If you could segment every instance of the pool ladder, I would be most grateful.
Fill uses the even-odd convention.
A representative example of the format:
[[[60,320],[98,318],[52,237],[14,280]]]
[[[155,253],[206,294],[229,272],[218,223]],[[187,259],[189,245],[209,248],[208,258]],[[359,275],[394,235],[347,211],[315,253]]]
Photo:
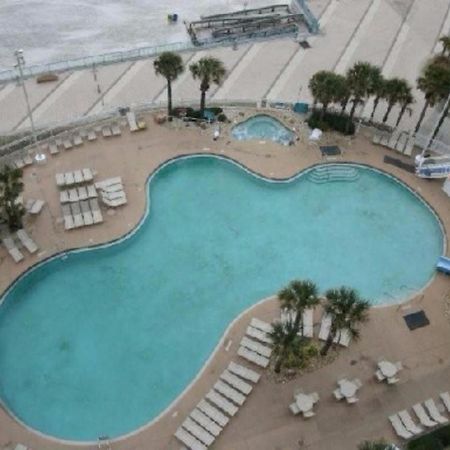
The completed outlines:
[[[100,436],[98,439],[98,441],[97,448],[100,449],[112,450],[108,436]]]

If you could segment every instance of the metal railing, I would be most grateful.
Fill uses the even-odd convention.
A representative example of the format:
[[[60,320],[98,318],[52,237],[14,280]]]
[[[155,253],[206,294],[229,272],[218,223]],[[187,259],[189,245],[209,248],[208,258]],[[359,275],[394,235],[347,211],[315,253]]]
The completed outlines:
[[[319,32],[319,23],[317,19],[311,11],[308,6],[305,0],[292,0],[293,2],[297,4],[300,9],[304,14],[306,22],[307,22],[308,28],[311,33],[316,34]]]

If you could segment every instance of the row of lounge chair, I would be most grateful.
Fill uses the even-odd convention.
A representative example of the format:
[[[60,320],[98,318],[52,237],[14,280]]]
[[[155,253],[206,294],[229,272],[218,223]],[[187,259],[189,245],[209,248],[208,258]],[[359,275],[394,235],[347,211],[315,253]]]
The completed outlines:
[[[407,156],[411,156],[412,152],[414,148],[415,142],[414,136],[410,133],[394,131],[395,132],[389,133],[383,132],[379,133],[375,133],[372,139],[372,142],[377,145],[381,145],[389,148],[394,150]]]
[[[38,247],[25,230],[21,229],[16,232],[14,236],[8,236],[2,239],[3,244],[12,258],[17,263],[23,260],[24,256],[22,252],[15,242],[15,237],[16,237],[21,246],[27,250],[31,254],[37,253]]]
[[[270,356],[272,352],[272,348],[269,346],[272,342],[270,335],[272,329],[272,325],[253,317],[246,331],[246,335],[242,339],[238,351],[238,355],[247,360],[261,367],[266,368],[270,362]]]
[[[417,403],[412,408],[421,425],[416,424],[410,414],[407,410],[403,410],[393,415],[389,416],[389,420],[398,436],[404,439],[409,439],[424,432],[425,428],[432,428],[449,422],[448,418],[443,415],[440,411],[433,398],[431,398],[422,403]],[[450,411],[450,396],[448,392],[440,393],[441,401],[449,413]]]
[[[33,157],[32,159],[31,155],[27,154],[26,156],[18,158],[14,160],[14,166],[19,169],[21,169],[25,167],[33,164]]]
[[[64,221],[65,230],[70,230],[74,228],[80,228],[78,227],[88,226],[103,222],[103,217],[97,199],[93,198],[93,199],[62,205],[62,210]]]
[[[127,204],[127,199],[121,177],[114,177],[95,183],[95,187],[99,190],[101,199],[104,204],[109,207],[113,208]]]
[[[187,447],[192,450],[206,450],[215,440],[220,434],[231,418],[238,412],[239,408],[246,400],[246,396],[250,394],[253,388],[252,383],[257,383],[260,378],[260,374],[246,367],[233,362],[232,361],[220,376],[214,386],[198,404],[175,432],[175,437]]]
[[[56,183],[58,187],[66,187],[71,186],[77,184],[81,184],[93,181],[95,174],[96,173],[89,168],[81,169],[63,173],[58,173],[55,175]]]
[[[73,188],[68,190],[64,190],[60,191],[60,203],[64,204],[65,203],[70,203],[87,200],[88,199],[97,198],[98,196],[94,183],[86,186],[81,186],[77,188]]]

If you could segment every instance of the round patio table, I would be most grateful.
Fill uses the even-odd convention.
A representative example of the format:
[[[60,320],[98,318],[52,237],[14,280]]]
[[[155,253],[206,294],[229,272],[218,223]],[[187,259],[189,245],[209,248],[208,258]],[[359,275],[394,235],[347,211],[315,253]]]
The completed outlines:
[[[298,407],[301,412],[307,412],[311,410],[314,404],[313,400],[310,395],[301,394],[301,393],[296,395],[295,400],[296,398],[296,403]]]
[[[352,382],[347,380],[340,382],[340,390],[343,396],[347,398],[350,398],[354,396],[357,390],[357,386]]]
[[[397,367],[392,363],[387,361],[381,361],[378,365],[380,370],[385,377],[390,378],[396,375],[397,371]]]

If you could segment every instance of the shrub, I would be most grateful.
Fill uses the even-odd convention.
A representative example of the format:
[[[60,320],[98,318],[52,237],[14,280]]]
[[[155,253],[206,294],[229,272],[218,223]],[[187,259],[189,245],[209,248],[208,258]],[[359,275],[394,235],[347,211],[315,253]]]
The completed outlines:
[[[228,122],[228,118],[227,117],[224,113],[221,113],[217,115],[217,121],[222,122]]]
[[[223,109],[219,107],[208,107],[207,109],[213,113],[213,114],[217,116],[223,112]]]
[[[443,450],[450,445],[450,426],[447,426],[436,430],[426,435],[413,440],[408,444],[408,450]]]
[[[329,112],[325,113],[323,118],[321,118],[321,111],[314,111],[308,119],[308,124],[311,129],[318,128],[324,131],[335,130],[347,135],[353,135],[355,131],[355,126],[353,122],[349,122],[350,120],[348,116],[344,114],[342,115],[335,113]]]

